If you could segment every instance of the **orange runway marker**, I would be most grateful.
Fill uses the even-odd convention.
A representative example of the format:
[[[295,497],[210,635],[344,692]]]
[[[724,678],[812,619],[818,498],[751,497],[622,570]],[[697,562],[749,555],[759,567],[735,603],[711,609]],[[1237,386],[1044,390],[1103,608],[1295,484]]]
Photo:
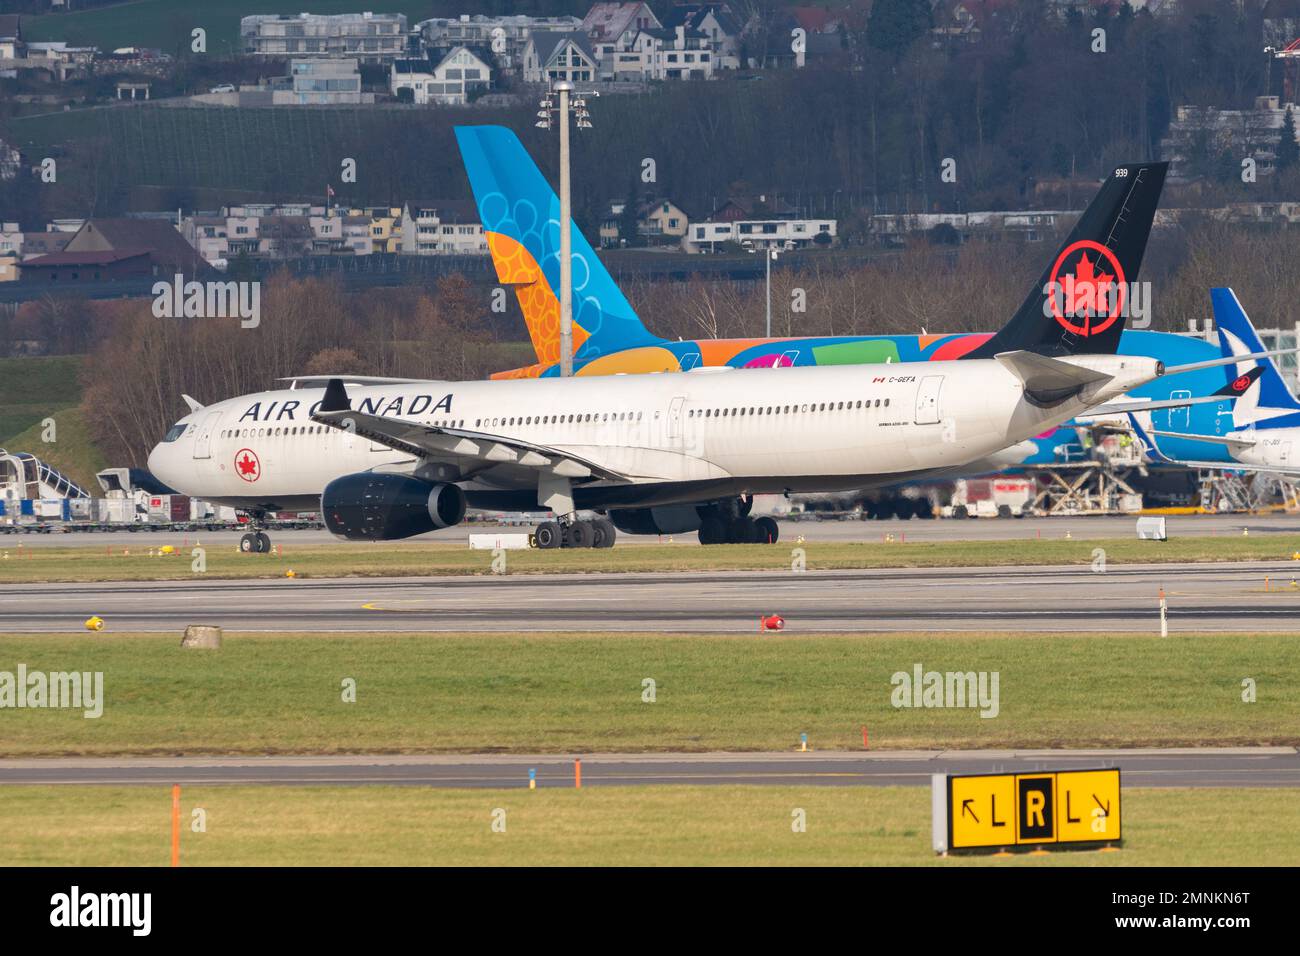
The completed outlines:
[[[574,765],[574,770],[575,788],[580,789],[582,785],[581,778],[581,762],[580,758],[575,758]]]

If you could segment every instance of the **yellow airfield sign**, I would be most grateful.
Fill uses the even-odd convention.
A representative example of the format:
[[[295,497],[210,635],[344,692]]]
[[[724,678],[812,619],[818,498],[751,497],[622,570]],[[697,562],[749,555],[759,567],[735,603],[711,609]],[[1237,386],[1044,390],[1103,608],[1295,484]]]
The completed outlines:
[[[1117,844],[1121,841],[1120,772],[1117,768],[1002,774],[936,775],[932,779],[933,846],[936,852],[989,849],[995,850],[1050,845]]]

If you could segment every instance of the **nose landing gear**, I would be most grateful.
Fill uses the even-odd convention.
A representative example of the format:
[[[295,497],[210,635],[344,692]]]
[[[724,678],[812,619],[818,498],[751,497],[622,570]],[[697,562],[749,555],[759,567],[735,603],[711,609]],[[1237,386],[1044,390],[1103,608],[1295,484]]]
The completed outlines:
[[[241,538],[239,547],[242,553],[268,553],[271,549],[270,537],[264,532],[259,531],[244,534]]]
[[[248,512],[250,531],[242,535],[239,546],[240,553],[256,553],[260,554],[269,553],[272,547],[270,537],[262,528],[266,516],[266,512]]]

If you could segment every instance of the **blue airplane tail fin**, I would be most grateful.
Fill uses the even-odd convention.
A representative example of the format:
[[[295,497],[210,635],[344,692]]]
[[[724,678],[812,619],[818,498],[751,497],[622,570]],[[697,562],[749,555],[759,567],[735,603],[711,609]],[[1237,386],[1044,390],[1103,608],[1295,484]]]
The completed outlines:
[[[454,129],[500,282],[514,287],[540,364],[559,363],[560,233],[558,197],[512,130],[498,126],[461,126]],[[573,354],[582,362],[613,352],[664,342],[648,331],[576,225],[571,227],[573,300]]]
[[[1240,361],[1235,368],[1237,376],[1247,375],[1256,367],[1260,368],[1258,388],[1246,390],[1233,405],[1234,428],[1252,427],[1259,428],[1279,427],[1281,423],[1275,420],[1300,412],[1300,403],[1291,392],[1272,358]],[[1228,288],[1215,288],[1210,291],[1222,356],[1243,355],[1267,351],[1232,289]]]

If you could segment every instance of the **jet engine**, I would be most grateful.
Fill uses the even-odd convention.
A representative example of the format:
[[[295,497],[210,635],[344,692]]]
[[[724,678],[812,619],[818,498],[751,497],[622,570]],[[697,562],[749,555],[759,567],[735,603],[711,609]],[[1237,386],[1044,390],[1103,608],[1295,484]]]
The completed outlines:
[[[326,486],[321,495],[321,513],[327,527],[331,533],[353,540],[389,540],[405,538],[458,524],[466,514],[466,496],[457,485],[442,482],[432,483],[403,475],[376,473],[356,473],[335,479]]]
[[[619,530],[629,534],[655,535],[678,534],[696,530],[700,527],[701,520],[695,505],[671,506],[635,509],[613,509],[608,512],[608,516]]]

